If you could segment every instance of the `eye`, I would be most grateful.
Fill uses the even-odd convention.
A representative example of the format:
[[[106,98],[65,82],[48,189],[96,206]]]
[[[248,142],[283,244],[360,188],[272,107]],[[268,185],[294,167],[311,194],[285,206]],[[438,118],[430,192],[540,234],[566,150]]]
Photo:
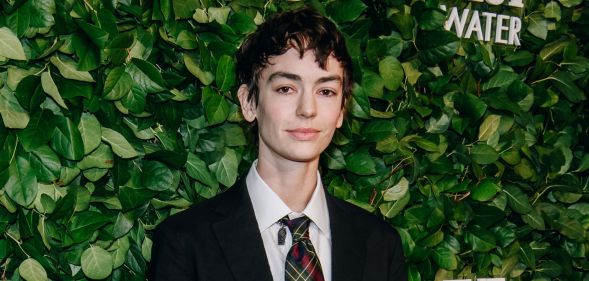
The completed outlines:
[[[320,95],[325,96],[336,96],[337,94],[334,90],[328,89],[321,89],[319,92]]]
[[[281,86],[276,89],[276,92],[280,94],[285,94],[283,95],[289,94],[295,91],[294,89],[288,86]]]

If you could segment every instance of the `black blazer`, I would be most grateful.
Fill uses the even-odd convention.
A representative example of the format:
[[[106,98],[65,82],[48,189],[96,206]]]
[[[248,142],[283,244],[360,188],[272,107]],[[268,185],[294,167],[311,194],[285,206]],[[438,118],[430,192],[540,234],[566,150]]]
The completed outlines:
[[[171,216],[156,227],[153,237],[152,255],[148,273],[150,281],[249,281],[272,281],[271,273],[244,177],[232,188],[210,200],[195,205],[186,210]],[[370,214],[346,202],[333,197],[326,192],[332,239],[332,281],[378,281],[407,280],[407,274],[400,237],[389,225]]]

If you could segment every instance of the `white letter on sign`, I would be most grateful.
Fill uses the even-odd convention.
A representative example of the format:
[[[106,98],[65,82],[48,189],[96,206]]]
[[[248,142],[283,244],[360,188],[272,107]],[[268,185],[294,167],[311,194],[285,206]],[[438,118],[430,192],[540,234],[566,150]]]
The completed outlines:
[[[450,30],[453,23],[454,23],[456,31],[456,33],[458,37],[462,37],[462,35],[468,16],[469,9],[464,9],[462,14],[462,18],[461,20],[458,14],[458,9],[454,6],[451,10],[450,15],[444,26],[446,30]]]
[[[471,20],[466,32],[464,38],[470,38],[473,31],[475,31],[477,35],[477,39],[479,40],[483,40],[483,34],[481,25],[478,11],[474,9],[472,16],[471,15]]]
[[[509,27],[504,25],[504,20],[509,19],[509,16],[501,14],[497,16],[496,27],[495,41],[496,43],[500,43],[507,44],[507,40],[502,38],[502,32],[508,30]]]
[[[511,17],[510,20],[509,37],[508,44],[513,45],[519,46],[521,45],[518,37],[518,33],[521,29],[522,24],[521,23],[521,19],[517,17]]]

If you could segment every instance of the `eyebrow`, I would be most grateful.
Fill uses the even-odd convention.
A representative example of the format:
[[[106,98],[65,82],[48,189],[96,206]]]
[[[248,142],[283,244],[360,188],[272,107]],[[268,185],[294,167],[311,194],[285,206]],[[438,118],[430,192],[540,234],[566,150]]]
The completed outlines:
[[[291,80],[298,81],[302,81],[302,79],[299,75],[291,73],[280,71],[272,73],[269,77],[268,79],[268,83],[277,78],[285,78]],[[342,83],[342,78],[338,75],[329,75],[331,76],[320,77],[316,82],[315,80],[315,84],[319,84],[328,82],[335,81]]]

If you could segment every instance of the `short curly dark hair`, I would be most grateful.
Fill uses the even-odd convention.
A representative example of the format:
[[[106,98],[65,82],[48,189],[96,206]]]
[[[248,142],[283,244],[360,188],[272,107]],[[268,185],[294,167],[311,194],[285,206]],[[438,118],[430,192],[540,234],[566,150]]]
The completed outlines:
[[[320,67],[325,69],[328,56],[333,55],[343,68],[343,100],[346,101],[351,93],[353,82],[352,75],[353,71],[352,60],[347,50],[344,37],[332,21],[310,8],[301,9],[277,14],[259,26],[256,32],[249,35],[241,45],[236,55],[237,61],[236,70],[239,83],[247,85],[249,92],[247,99],[257,105],[259,94],[258,81],[263,70],[267,65],[271,57],[284,54],[291,48],[295,48],[303,58],[305,51],[312,50]]]

